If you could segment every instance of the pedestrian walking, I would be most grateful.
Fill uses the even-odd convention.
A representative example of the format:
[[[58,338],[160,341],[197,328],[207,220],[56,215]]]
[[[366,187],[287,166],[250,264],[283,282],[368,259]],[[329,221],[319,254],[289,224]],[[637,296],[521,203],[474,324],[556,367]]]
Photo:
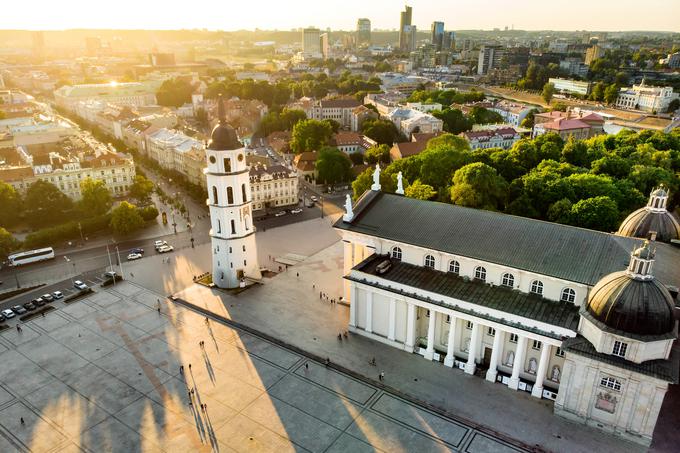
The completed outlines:
[[[205,321],[206,325],[209,324],[209,318],[207,317],[206,316]]]
[[[315,290],[315,284],[313,284],[313,290]]]
[[[339,332],[337,337],[339,341],[342,341],[342,337],[341,332],[340,334]]]
[[[308,370],[309,369],[309,365],[307,361],[305,364],[305,369]]]
[[[319,298],[321,301],[322,297],[323,293],[321,292],[320,291]]]
[[[20,417],[20,421],[21,425],[25,425],[25,422],[23,417]]]
[[[299,272],[296,272],[296,277],[299,278]]]
[[[182,374],[184,370],[184,366],[182,364],[179,368],[180,373]]]
[[[369,362],[370,365],[375,366],[376,366],[376,361],[374,356]]]
[[[190,363],[188,366],[188,367],[190,371],[192,366]]]
[[[330,359],[328,356],[325,361],[325,365],[328,366],[330,365]]]
[[[132,273],[130,273],[131,278],[134,278],[134,274]]]
[[[157,310],[157,311],[160,316],[161,310],[160,305],[159,307],[158,305]]]
[[[384,377],[385,375],[384,371],[381,371],[379,375],[379,379],[380,381],[384,381]]]
[[[191,391],[191,395],[194,395],[195,391],[193,387],[192,387]]]

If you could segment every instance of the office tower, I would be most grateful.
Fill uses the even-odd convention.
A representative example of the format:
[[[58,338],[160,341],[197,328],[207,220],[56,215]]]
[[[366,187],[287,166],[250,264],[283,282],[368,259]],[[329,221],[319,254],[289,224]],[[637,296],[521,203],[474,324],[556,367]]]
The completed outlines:
[[[330,37],[330,33],[327,32],[320,35],[320,42],[321,52],[324,59],[328,59],[330,56],[331,50]]]
[[[357,45],[370,45],[371,41],[371,23],[369,19],[365,18],[361,18],[357,20],[357,27],[356,31]]]
[[[455,32],[451,31],[445,31],[443,35],[442,44],[442,50],[445,51],[455,50]]]
[[[444,33],[445,35],[444,28],[444,22],[434,21],[431,26],[431,42],[435,47],[437,51],[441,51],[443,47]]]
[[[305,57],[319,58],[321,56],[320,35],[320,30],[317,28],[305,28],[302,32],[302,52]]]
[[[413,49],[409,48],[411,41],[410,32],[411,34],[412,7],[408,6],[405,6],[405,10],[400,14],[399,43],[399,49],[403,51],[408,51]]]
[[[506,53],[505,49],[499,45],[483,45],[479,52],[477,73],[480,75],[486,75],[490,70],[501,67],[501,62]]]

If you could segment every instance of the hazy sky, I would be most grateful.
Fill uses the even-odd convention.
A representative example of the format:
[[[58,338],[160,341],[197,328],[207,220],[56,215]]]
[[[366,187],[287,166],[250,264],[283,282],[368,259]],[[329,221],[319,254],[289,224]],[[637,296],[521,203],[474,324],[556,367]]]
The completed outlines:
[[[129,28],[153,29],[206,28],[211,30],[262,29],[288,29],[312,25],[322,28],[343,29],[354,29],[357,17],[368,17],[372,22],[373,28],[390,29],[397,28],[404,2],[394,0],[204,0],[39,0],[4,0],[0,18],[0,29]],[[413,7],[413,23],[421,29],[428,29],[433,20],[444,20],[447,29],[485,29],[511,27],[518,29],[589,30],[643,30],[680,31],[680,0],[568,0],[564,1],[526,0],[414,0],[408,3]]]

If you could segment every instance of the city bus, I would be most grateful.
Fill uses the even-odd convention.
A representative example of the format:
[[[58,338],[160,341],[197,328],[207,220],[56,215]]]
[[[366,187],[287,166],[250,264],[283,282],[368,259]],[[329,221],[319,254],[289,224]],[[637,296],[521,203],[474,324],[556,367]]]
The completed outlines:
[[[8,262],[9,266],[19,266],[31,263],[52,259],[56,258],[52,247],[47,247],[49,248],[45,248],[27,251],[14,254],[8,256]]]

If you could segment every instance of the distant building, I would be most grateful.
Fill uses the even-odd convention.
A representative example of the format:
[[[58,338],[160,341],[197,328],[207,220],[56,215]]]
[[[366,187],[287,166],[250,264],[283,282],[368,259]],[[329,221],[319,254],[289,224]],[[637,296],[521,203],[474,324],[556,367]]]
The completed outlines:
[[[411,141],[405,142],[395,143],[390,150],[390,161],[393,162],[397,160],[416,155],[425,150],[430,140],[442,134],[442,132],[438,132],[434,133],[412,133]]]
[[[340,131],[331,137],[331,145],[344,152],[347,154],[358,152],[362,154],[370,148],[377,145],[376,141],[370,138],[356,132]]]
[[[571,79],[553,78],[549,78],[549,83],[553,84],[557,92],[564,93],[576,94],[586,96],[590,93],[592,83],[590,82],[573,80]]]
[[[585,59],[585,64],[589,66],[595,60],[604,57],[606,51],[600,46],[596,44],[586,50]]]
[[[658,63],[666,65],[672,69],[676,69],[680,68],[680,52],[675,52],[677,53],[669,54],[665,59],[661,59]]]
[[[65,85],[54,91],[54,97],[57,105],[71,111],[77,102],[90,99],[94,99],[117,104],[136,106],[142,106],[156,104],[156,93],[163,81],[152,80],[154,81],[117,83],[70,85]]]
[[[519,127],[528,114],[533,109],[529,105],[517,103],[505,100],[500,100],[488,109],[499,114],[503,117],[504,121],[516,127]]]
[[[646,86],[644,78],[640,85],[635,85],[631,88],[622,88],[615,102],[615,106],[619,108],[641,110],[660,113],[667,111],[671,102],[675,99],[679,99],[679,94],[674,92],[672,86],[664,87]]]
[[[250,167],[249,172],[251,191],[254,211],[263,210],[270,208],[280,208],[286,206],[296,205],[298,202],[298,178],[296,173],[281,165],[268,166],[259,164],[255,164]]]
[[[351,128],[352,111],[362,103],[353,98],[342,98],[336,99],[321,100],[314,103],[309,109],[305,109],[308,119],[323,120],[330,119],[338,122],[344,128]]]
[[[155,52],[149,54],[149,64],[152,66],[175,66],[176,62],[174,53],[165,53]]]
[[[570,136],[577,140],[583,140],[603,133],[604,123],[604,119],[595,113],[574,115],[569,111],[565,113],[561,112],[550,112],[550,120],[546,121],[547,114],[536,114],[534,118],[536,122],[533,129],[532,138],[551,132],[556,133],[563,139],[568,140]]]
[[[321,58],[320,30],[317,28],[305,28],[302,32],[302,53],[305,58]]]
[[[412,109],[422,112],[427,113],[433,111],[442,110],[442,104],[438,103],[431,103],[411,102],[407,102],[405,107]]]
[[[490,130],[468,131],[461,133],[460,136],[465,138],[468,142],[471,150],[479,149],[498,148],[509,149],[521,138],[518,132],[512,128],[508,127]]]
[[[364,121],[370,118],[377,118],[379,117],[378,113],[371,109],[363,105],[361,105],[352,110],[350,121],[350,131],[357,132],[362,130]]]
[[[356,41],[358,46],[367,45],[371,45],[371,21],[366,18],[360,18],[357,20]]]
[[[581,77],[585,78],[588,74],[589,68],[588,64],[584,63],[580,58],[576,57],[569,57],[560,61],[560,69],[570,75]]]
[[[317,151],[313,151],[311,152],[303,152],[295,156],[294,161],[294,165],[298,172],[299,176],[314,184],[318,176],[316,169]]]
[[[443,131],[443,121],[427,113],[424,113],[414,109],[402,108],[398,107],[391,111],[386,117],[394,123],[397,128],[405,137],[410,137],[413,132],[425,133],[435,133]]]
[[[326,59],[330,58],[331,54],[331,50],[330,35],[329,33],[324,33],[320,35],[320,39],[321,53],[324,59]]]
[[[397,73],[382,73],[377,75],[381,80],[381,89],[384,91],[398,91],[405,95],[410,95],[414,91],[422,87],[426,88],[433,85],[432,81],[425,77],[399,74]]]
[[[177,131],[162,128],[154,132],[146,137],[147,146],[147,153],[149,157],[157,162],[162,168],[177,171],[181,173],[186,173],[185,160],[185,155],[192,150],[199,150],[205,148],[203,143]]]
[[[443,35],[442,42],[442,49],[440,50],[447,51],[451,51],[455,50],[455,32],[451,31],[445,31]]]
[[[402,51],[409,51],[413,49],[413,47],[411,44],[411,31],[412,11],[412,7],[406,5],[405,8],[400,14],[399,41],[399,49]]]
[[[493,69],[500,68],[502,60],[506,53],[505,48],[499,45],[483,45],[479,51],[477,71],[478,75],[486,75]]]
[[[437,51],[441,51],[443,47],[444,33],[445,35],[444,26],[444,22],[436,21],[431,24],[431,44],[434,45]]]

